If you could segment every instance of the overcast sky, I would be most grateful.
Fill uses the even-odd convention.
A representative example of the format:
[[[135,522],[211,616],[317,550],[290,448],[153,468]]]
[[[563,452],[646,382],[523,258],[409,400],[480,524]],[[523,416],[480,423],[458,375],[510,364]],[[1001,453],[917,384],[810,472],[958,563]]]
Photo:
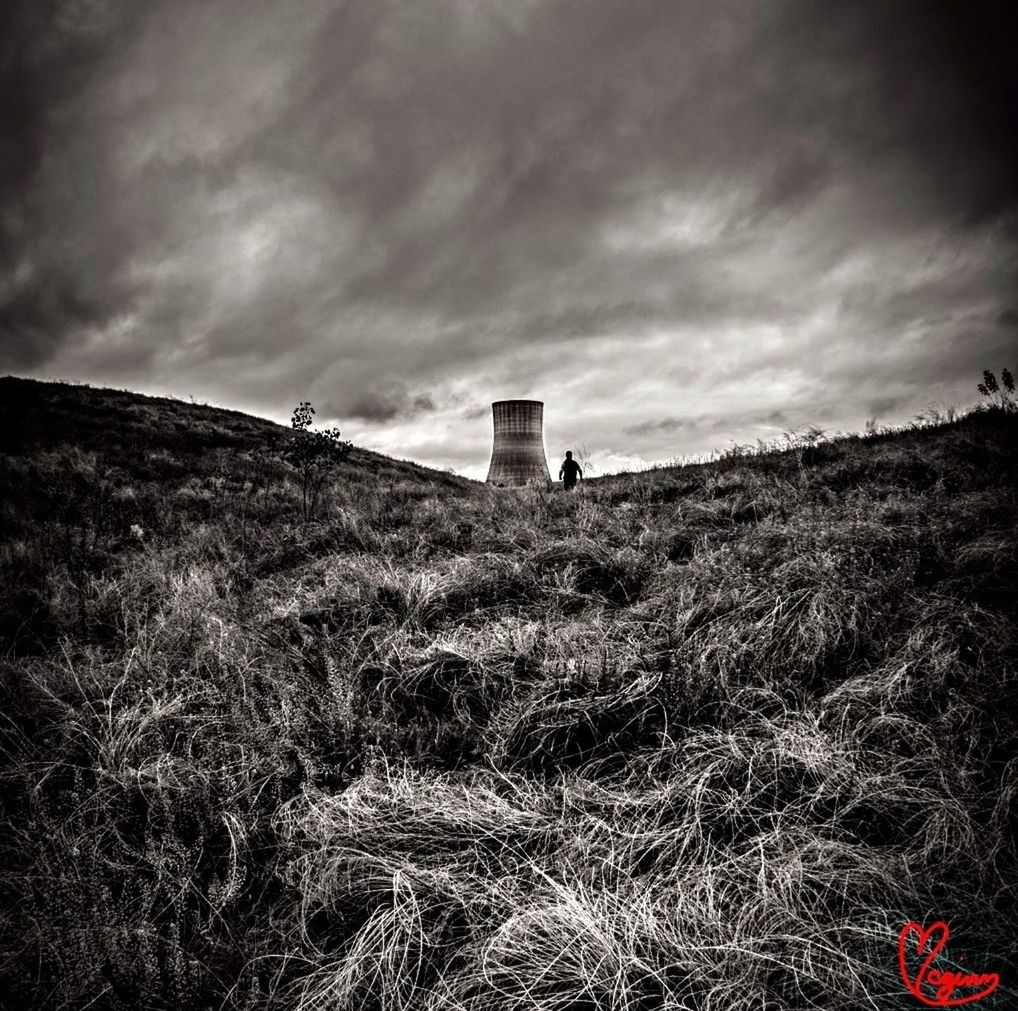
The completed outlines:
[[[7,0],[0,54],[0,371],[190,397],[284,420],[302,398],[358,444],[483,478],[491,442],[490,401],[514,397],[544,399],[548,456],[583,447],[601,472],[772,437],[799,426],[860,430],[868,419],[903,421],[932,403],[970,404],[983,368],[1018,367],[1018,133],[1013,2],[661,0]]]

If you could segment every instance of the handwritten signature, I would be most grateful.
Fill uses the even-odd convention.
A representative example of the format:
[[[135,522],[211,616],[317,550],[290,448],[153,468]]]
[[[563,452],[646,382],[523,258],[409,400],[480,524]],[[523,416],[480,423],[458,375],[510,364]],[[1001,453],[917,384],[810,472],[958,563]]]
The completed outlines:
[[[950,932],[946,922],[938,921],[927,928],[916,922],[906,923],[899,934],[898,953],[900,972],[906,988],[923,1004],[933,1007],[953,1007],[983,999],[993,992],[1000,983],[999,973],[964,973],[937,969],[932,966],[947,943]],[[913,977],[908,970],[909,941],[915,935],[915,956],[923,959]],[[971,991],[955,996],[956,990]]]

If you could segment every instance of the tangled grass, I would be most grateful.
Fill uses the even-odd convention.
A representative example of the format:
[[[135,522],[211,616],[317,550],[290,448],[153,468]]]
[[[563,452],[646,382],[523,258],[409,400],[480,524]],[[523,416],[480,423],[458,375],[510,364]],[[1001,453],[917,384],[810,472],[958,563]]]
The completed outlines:
[[[896,933],[907,920],[947,919],[953,931],[950,958],[1003,975],[986,1009],[1018,1002],[1011,939],[1018,898],[1018,642],[1015,634],[1018,437],[1013,415],[984,411],[947,424],[588,482],[577,494],[501,491],[356,453],[319,524],[294,523],[296,490],[286,472],[265,472],[254,419],[138,398],[127,439],[114,444],[102,416],[127,410],[128,395],[33,384],[6,398],[31,395],[33,440],[4,446],[0,602],[0,751],[4,828],[0,866],[0,1003],[13,1009],[148,1008],[427,1011],[696,1011],[911,1008],[897,973]]]

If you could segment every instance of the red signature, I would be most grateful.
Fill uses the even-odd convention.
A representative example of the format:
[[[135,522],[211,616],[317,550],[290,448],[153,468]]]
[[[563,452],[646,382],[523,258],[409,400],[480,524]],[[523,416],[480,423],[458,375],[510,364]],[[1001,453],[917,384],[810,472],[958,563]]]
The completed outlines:
[[[927,928],[916,922],[906,923],[900,932],[898,947],[899,967],[905,987],[923,1004],[933,1007],[952,1007],[976,1001],[986,997],[996,989],[1000,982],[999,973],[964,973],[935,969],[932,965],[946,945],[949,937],[949,928],[945,922],[937,921]],[[916,934],[915,955],[923,959],[914,977],[909,974],[906,958],[910,936]],[[955,997],[955,990],[967,990],[972,991]]]

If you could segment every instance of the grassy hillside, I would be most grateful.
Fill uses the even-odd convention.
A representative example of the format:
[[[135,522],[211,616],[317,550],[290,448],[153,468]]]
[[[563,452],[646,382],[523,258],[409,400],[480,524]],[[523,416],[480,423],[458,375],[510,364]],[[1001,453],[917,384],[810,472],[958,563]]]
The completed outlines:
[[[963,968],[1001,972],[1004,984],[981,1008],[1017,1006],[1012,919],[1018,904],[1018,682],[1016,662],[1018,418],[990,410],[944,425],[591,482],[574,492],[502,491],[358,451],[344,468],[317,523],[299,524],[293,476],[262,449],[274,425],[228,412],[97,389],[0,380],[0,627],[5,649],[0,680],[0,780],[6,820],[0,869],[0,998],[9,1008],[552,1009],[901,1009],[917,1006],[897,977],[897,934],[904,921],[946,919]]]

